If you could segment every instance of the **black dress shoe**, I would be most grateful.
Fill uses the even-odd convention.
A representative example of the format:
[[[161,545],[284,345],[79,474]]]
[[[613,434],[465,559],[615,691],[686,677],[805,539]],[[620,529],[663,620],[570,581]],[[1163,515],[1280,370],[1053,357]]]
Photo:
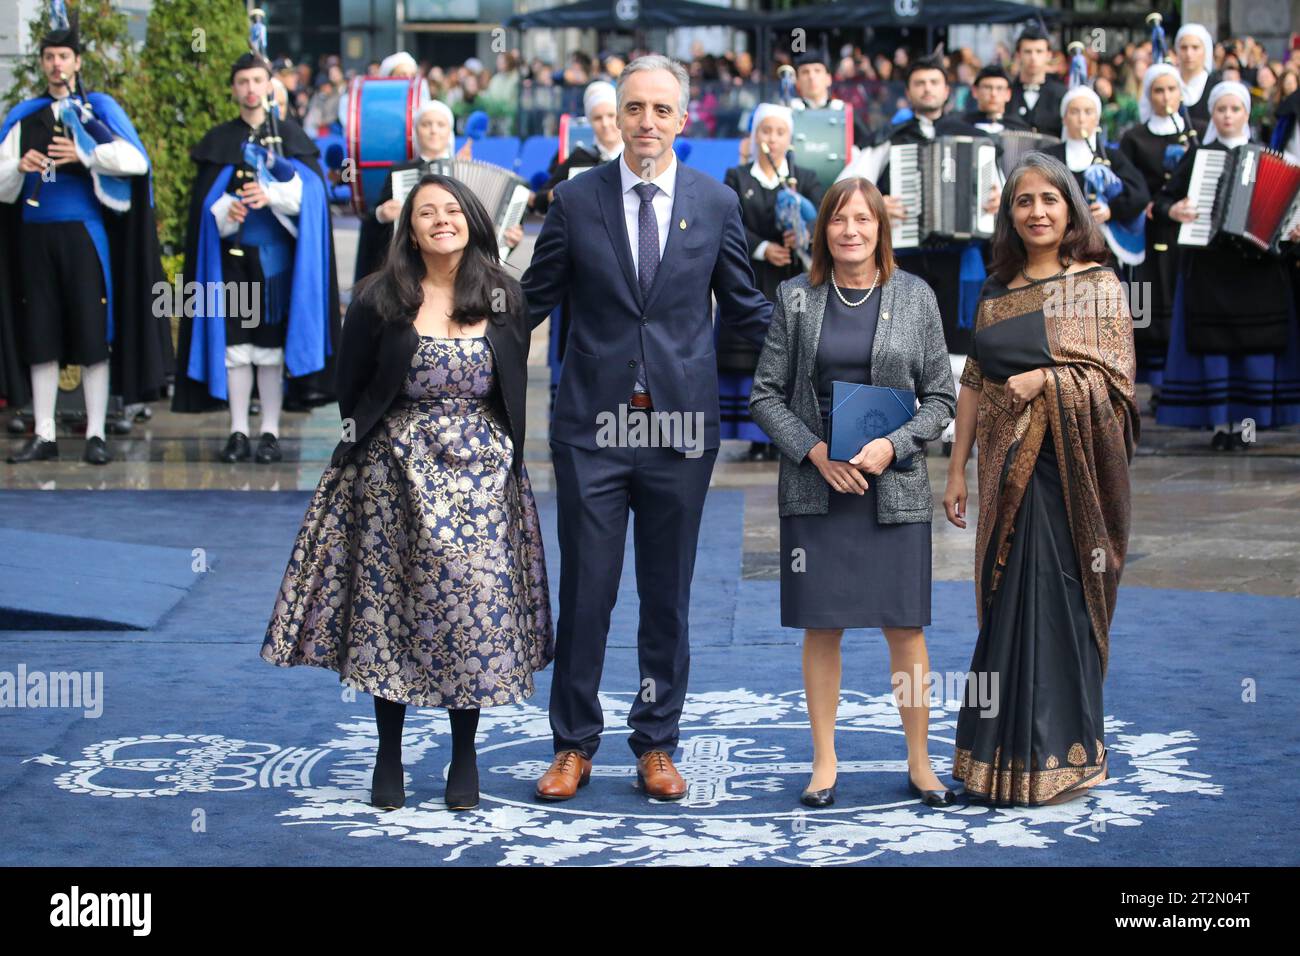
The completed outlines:
[[[1229,442],[1229,446],[1231,450],[1238,450],[1243,451],[1247,450],[1249,446],[1244,437],[1244,432],[1233,432],[1230,437]]]
[[[815,791],[805,790],[801,793],[800,801],[803,805],[815,808],[824,808],[834,805],[835,799],[836,782],[829,787]]]
[[[7,429],[10,434],[22,435],[28,430],[28,421],[20,414],[15,414],[8,420]]]
[[[231,463],[250,460],[251,455],[251,448],[248,436],[241,432],[234,432],[230,436],[220,456],[221,461]]]
[[[82,459],[89,464],[102,465],[109,463],[113,458],[108,451],[105,439],[98,436],[94,436],[87,439]]]
[[[260,464],[264,464],[281,461],[283,456],[276,437],[270,433],[264,432],[260,437],[254,460]]]
[[[914,796],[918,796],[925,805],[933,807],[942,807],[954,804],[956,797],[955,791],[949,789],[937,790],[922,790],[912,780],[909,773],[908,777],[909,789]]]
[[[760,461],[764,458],[766,447],[766,443],[751,442],[750,446],[745,455],[745,461]]]
[[[33,461],[57,460],[59,456],[57,441],[46,441],[35,435],[26,441],[18,452],[10,455],[7,459],[9,463],[19,463]]]
[[[1230,433],[1222,431],[1215,431],[1212,437],[1211,444],[1212,449],[1218,451],[1230,451],[1232,448],[1232,437]]]

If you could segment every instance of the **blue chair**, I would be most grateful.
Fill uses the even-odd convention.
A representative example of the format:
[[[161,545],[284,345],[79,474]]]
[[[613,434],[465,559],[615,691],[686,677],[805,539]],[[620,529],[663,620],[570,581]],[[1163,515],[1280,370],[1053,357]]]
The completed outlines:
[[[523,142],[519,155],[517,174],[530,183],[537,172],[547,173],[558,152],[558,137],[552,136],[535,135],[529,137]]]
[[[520,142],[518,137],[510,136],[502,137],[484,137],[474,142],[472,149],[473,159],[501,166],[515,172],[520,150]]]

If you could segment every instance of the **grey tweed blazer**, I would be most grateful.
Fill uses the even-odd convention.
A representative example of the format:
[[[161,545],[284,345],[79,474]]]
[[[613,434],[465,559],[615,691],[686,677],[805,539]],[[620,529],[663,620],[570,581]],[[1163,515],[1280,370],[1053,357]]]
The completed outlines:
[[[871,378],[872,384],[915,391],[920,405],[912,420],[887,436],[895,449],[895,462],[881,475],[868,478],[877,488],[878,520],[883,524],[931,521],[933,504],[923,443],[937,439],[955,413],[955,389],[935,295],[926,282],[898,268],[876,294],[881,295],[879,320],[872,351]],[[812,287],[805,273],[779,284],[770,326],[754,378],[749,407],[752,417],[782,451],[779,474],[778,499],[780,516],[828,513],[830,487],[806,454],[824,437],[816,390],[816,356],[830,283]]]

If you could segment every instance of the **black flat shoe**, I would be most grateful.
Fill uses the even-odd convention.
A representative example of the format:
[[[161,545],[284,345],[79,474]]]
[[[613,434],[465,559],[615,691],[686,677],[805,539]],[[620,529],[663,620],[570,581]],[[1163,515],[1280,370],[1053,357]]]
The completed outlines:
[[[1235,451],[1239,450],[1244,451],[1248,450],[1249,445],[1244,438],[1244,432],[1233,432],[1230,437],[1229,442],[1230,449]]]
[[[98,465],[104,465],[113,460],[109,452],[104,438],[96,436],[87,439],[82,459],[89,464]]]
[[[1220,451],[1229,451],[1232,447],[1232,437],[1229,432],[1217,431],[1213,434],[1210,445],[1213,450]]]
[[[745,461],[755,462],[763,460],[765,453],[765,443],[751,442],[750,446],[745,455]]]
[[[230,436],[220,456],[221,461],[229,463],[249,460],[251,456],[251,448],[248,436],[241,432],[234,432]]]
[[[449,810],[457,811],[475,809],[479,804],[480,800],[478,788],[478,777],[476,764],[469,773],[463,774],[455,771],[455,767],[449,770],[447,787],[445,793],[445,801]]]
[[[925,805],[933,807],[942,807],[954,804],[957,795],[951,789],[935,790],[922,790],[912,780],[909,773],[908,778],[909,790],[915,796],[919,797]]]
[[[264,432],[260,437],[254,460],[260,464],[264,464],[281,461],[283,456],[276,436]]]
[[[835,801],[836,784],[834,783],[828,788],[815,791],[805,790],[801,793],[800,801],[803,805],[815,808],[825,808],[833,805]]]
[[[57,441],[46,441],[34,435],[25,443],[19,451],[9,456],[7,460],[10,463],[19,463],[35,461],[57,460],[59,456]]]
[[[28,423],[21,414],[15,414],[8,420],[7,429],[10,434],[21,435],[27,431],[28,427]]]

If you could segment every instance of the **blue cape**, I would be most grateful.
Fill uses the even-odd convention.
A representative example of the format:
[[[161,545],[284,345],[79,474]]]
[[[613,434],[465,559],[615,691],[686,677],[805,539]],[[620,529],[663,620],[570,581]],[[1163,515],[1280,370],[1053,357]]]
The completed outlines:
[[[149,166],[149,202],[153,206],[152,175],[152,165],[149,155],[127,115],[110,95],[91,91],[86,97],[96,117],[102,121],[115,136],[119,136],[130,143],[144,155]],[[51,97],[43,95],[20,103],[11,109],[0,125],[0,141],[5,137],[13,126],[29,116],[50,105],[53,101]]]
[[[288,376],[295,377],[322,370],[331,351],[328,318],[330,232],[329,213],[324,186],[319,176],[299,159],[289,158],[278,160],[291,164],[303,182],[301,207],[297,218],[298,236],[295,244],[293,282],[285,345],[285,365]],[[235,167],[223,166],[205,197],[199,230],[196,273],[193,277],[201,290],[194,313],[187,376],[207,384],[208,392],[216,399],[228,399],[225,360],[225,295],[209,296],[206,290],[220,287],[223,282],[221,244],[216,221],[208,210],[226,188]]]

